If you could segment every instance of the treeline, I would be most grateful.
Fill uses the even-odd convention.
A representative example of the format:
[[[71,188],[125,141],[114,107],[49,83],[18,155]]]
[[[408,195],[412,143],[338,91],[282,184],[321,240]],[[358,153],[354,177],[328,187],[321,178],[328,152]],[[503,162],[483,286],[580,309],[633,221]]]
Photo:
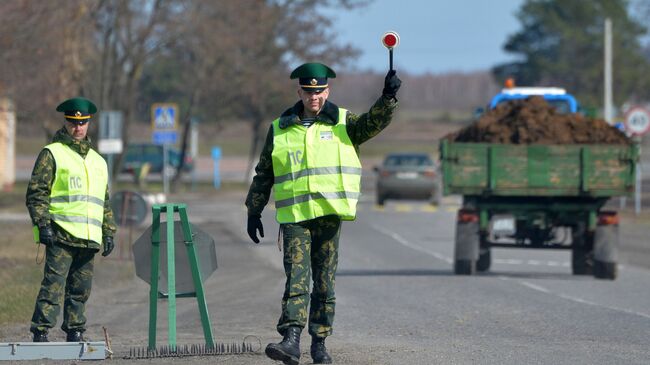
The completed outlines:
[[[412,75],[398,70],[403,85],[399,93],[400,108],[424,110],[470,111],[479,106],[485,106],[489,99],[501,88],[495,82],[493,77],[489,70],[465,73],[428,74],[420,75]],[[385,75],[368,72],[350,74],[344,73],[331,82],[332,92],[331,100],[347,106],[354,107],[360,112],[369,107],[381,93]]]

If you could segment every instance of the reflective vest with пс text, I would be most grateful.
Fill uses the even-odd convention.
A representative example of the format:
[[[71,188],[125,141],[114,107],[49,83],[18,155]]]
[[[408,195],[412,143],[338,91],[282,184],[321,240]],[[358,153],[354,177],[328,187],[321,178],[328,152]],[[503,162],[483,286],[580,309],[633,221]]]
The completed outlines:
[[[347,133],[346,126],[347,110],[339,108],[338,124],[333,125],[317,122],[308,127],[300,125],[292,125],[284,129],[280,128],[280,118],[273,121],[273,143],[272,160],[274,176],[274,189],[276,212],[276,218],[279,223],[294,223],[328,215],[338,215],[343,220],[354,220],[356,215],[356,206],[360,195],[361,165],[357,152]]]
[[[90,148],[85,158],[67,146],[61,143],[53,143],[44,147],[52,153],[55,160],[56,166],[55,178],[51,188],[49,212],[52,220],[63,229],[75,237],[96,242],[102,245],[102,227],[104,212],[104,201],[108,180],[107,164],[103,158]]]

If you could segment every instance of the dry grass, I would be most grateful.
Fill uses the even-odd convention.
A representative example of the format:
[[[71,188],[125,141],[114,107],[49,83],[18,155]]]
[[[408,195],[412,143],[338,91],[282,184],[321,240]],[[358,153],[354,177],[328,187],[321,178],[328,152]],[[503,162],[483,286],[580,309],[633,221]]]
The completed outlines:
[[[15,323],[29,323],[33,309],[35,298],[37,294],[42,276],[42,264],[36,264],[37,246],[33,241],[30,222],[0,222],[0,229],[3,233],[0,237],[0,283],[1,281],[0,291],[0,325]],[[41,261],[45,252],[42,245],[39,252]]]

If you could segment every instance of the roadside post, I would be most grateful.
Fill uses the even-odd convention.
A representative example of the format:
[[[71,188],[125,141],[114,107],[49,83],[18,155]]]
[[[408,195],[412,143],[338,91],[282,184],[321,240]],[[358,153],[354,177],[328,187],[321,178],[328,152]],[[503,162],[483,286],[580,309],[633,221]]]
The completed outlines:
[[[192,191],[196,191],[197,175],[198,154],[199,146],[199,124],[197,119],[191,117],[190,134],[190,154],[191,158],[194,163],[194,167],[191,173],[191,187]]]
[[[162,170],[163,192],[166,196],[169,191],[169,177],[167,172],[168,160],[168,145],[177,143],[178,137],[178,133],[177,129],[179,113],[177,104],[173,103],[156,103],[151,106],[152,134],[152,143],[163,146],[163,166]]]
[[[220,160],[222,156],[222,152],[220,147],[215,145],[212,149],[212,153],[211,154],[213,161],[214,167],[213,180],[213,184],[215,188],[216,189],[220,189],[221,185],[220,168]]]
[[[625,121],[626,129],[632,137],[634,142],[637,146],[638,156],[641,156],[641,143],[643,135],[644,135],[650,131],[650,111],[642,106],[632,106],[625,114]],[[636,215],[640,214],[642,208],[641,206],[642,180],[642,165],[641,161],[636,161],[635,178],[635,213]]]
[[[100,112],[99,119],[98,151],[106,156],[109,177],[108,182],[110,190],[113,180],[114,156],[116,154],[122,153],[123,149],[122,131],[123,119],[123,115],[121,111],[115,111],[110,110]]]

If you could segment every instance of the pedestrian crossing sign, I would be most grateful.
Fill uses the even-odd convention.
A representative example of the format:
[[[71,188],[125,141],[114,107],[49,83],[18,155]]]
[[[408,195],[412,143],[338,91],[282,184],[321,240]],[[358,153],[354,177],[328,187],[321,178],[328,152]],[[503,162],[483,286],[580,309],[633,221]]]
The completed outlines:
[[[173,103],[157,103],[152,105],[151,109],[152,117],[152,131],[171,131],[177,129],[178,121],[178,108],[177,104]]]

